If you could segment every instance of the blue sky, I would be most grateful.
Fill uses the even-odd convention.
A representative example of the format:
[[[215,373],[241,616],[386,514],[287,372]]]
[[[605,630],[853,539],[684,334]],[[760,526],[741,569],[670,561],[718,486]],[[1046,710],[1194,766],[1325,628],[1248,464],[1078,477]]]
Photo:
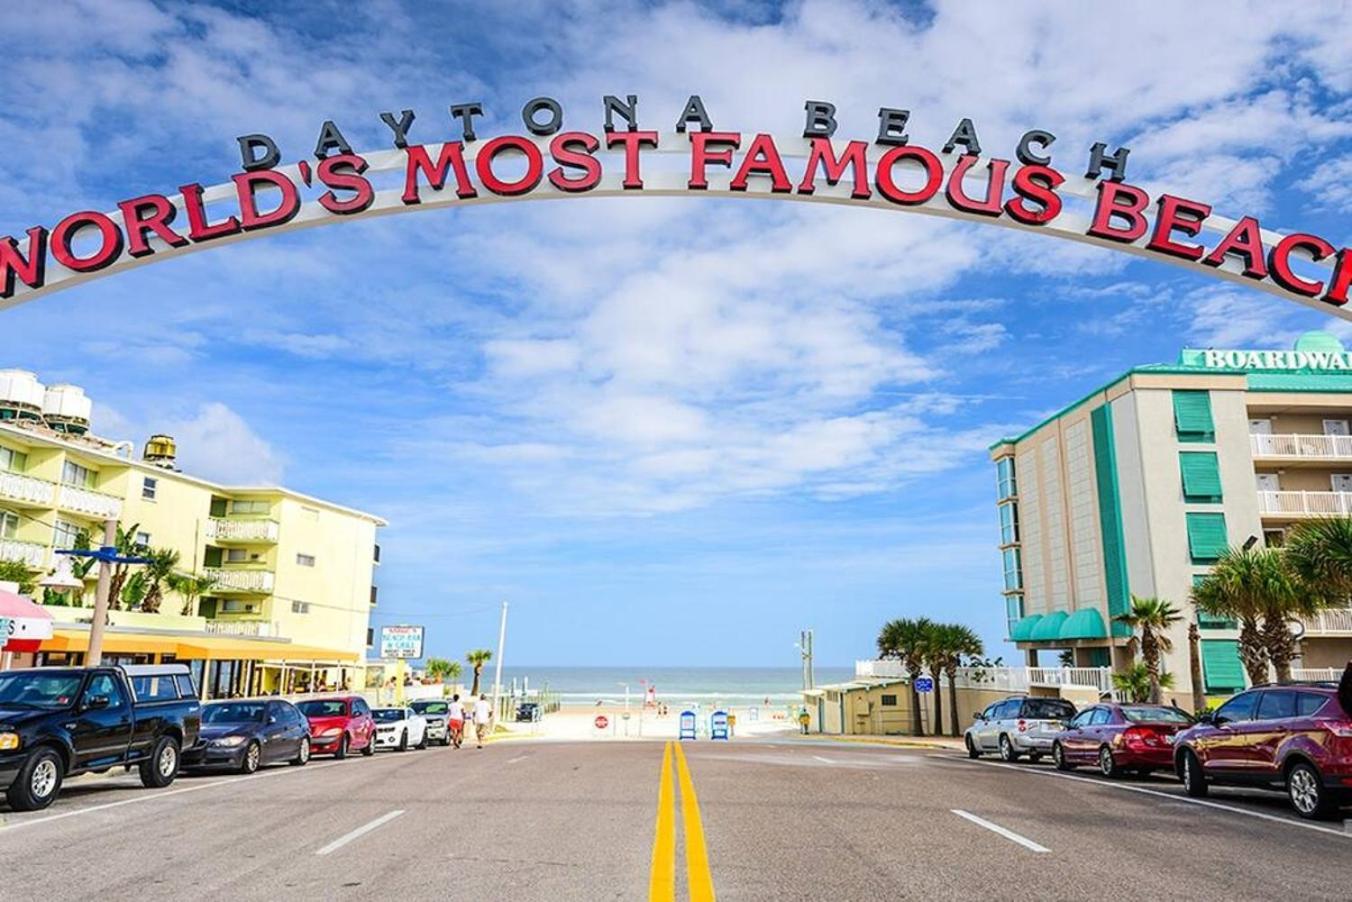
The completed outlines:
[[[920,613],[967,622],[1005,654],[989,445],[1137,363],[1172,360],[1181,346],[1282,347],[1304,329],[1344,326],[1316,312],[1159,263],[996,229],[875,211],[709,199],[624,198],[432,211],[219,248],[93,283],[0,314],[8,365],[83,384],[95,399],[98,432],[141,440],[153,429],[176,433],[186,469],[229,482],[271,480],[387,516],[378,622],[424,622],[431,652],[454,655],[495,640],[498,601],[512,602],[508,657],[513,664],[796,664],[796,631],[812,625],[824,664],[868,656],[884,619]],[[0,67],[0,235],[189,182],[222,183],[239,167],[233,136],[262,130],[279,139],[286,162],[307,153],[324,118],[335,119],[359,151],[388,146],[378,111],[415,108],[414,141],[453,137],[445,107],[479,99],[488,109],[480,134],[519,130],[520,103],[540,93],[560,98],[570,126],[599,128],[601,95],[634,93],[659,127],[668,129],[688,93],[700,92],[720,127],[792,133],[806,98],[837,102],[844,136],[869,138],[879,105],[911,108],[914,140],[937,147],[961,116],[972,116],[989,151],[1005,156],[1029,127],[1054,131],[1068,170],[1097,139],[1131,146],[1132,181],[1214,203],[1219,214],[1259,214],[1265,226],[1352,242],[1352,20],[1344,3],[1140,3],[1129,17],[1070,3],[519,3],[219,4],[13,0]]]

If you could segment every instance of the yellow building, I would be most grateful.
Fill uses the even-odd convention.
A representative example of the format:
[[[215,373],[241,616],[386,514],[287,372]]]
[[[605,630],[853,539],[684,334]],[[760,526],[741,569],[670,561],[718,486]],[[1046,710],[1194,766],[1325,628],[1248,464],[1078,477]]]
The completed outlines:
[[[57,566],[56,550],[72,547],[83,533],[95,547],[101,543],[104,520],[114,519],[142,545],[179,553],[178,572],[210,578],[210,585],[197,600],[167,589],[159,611],[117,609],[111,613],[105,655],[130,662],[176,659],[192,662],[205,691],[212,695],[308,689],[322,677],[329,685],[360,687],[371,610],[377,601],[373,577],[380,556],[375,531],[386,523],[375,516],[278,487],[220,485],[177,471],[173,439],[155,435],[137,459],[129,442],[111,442],[89,433],[90,402],[77,386],[42,387],[30,372],[0,370],[0,560],[22,561],[39,581]],[[68,606],[48,605],[56,621],[56,636],[44,646],[37,663],[79,661],[86,648],[97,570],[89,571],[82,598]],[[135,592],[123,592],[123,600],[135,602]]]

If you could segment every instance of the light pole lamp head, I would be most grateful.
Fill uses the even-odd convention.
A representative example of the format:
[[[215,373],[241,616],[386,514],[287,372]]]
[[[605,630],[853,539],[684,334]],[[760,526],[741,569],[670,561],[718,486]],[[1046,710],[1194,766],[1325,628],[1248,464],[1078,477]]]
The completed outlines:
[[[58,592],[74,591],[83,592],[85,584],[73,574],[70,556],[58,556],[55,571],[42,580],[39,584],[40,587]]]

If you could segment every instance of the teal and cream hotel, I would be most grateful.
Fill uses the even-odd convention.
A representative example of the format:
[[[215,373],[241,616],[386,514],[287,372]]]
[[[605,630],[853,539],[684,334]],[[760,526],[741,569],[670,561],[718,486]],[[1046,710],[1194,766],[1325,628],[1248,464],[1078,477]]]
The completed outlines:
[[[1020,435],[999,440],[989,451],[997,473],[1000,549],[1009,639],[1036,664],[1037,652],[1072,650],[1077,666],[1122,666],[1128,661],[1129,630],[1112,618],[1128,609],[1131,595],[1162,597],[1186,613],[1175,627],[1165,665],[1176,681],[1171,695],[1184,702],[1191,693],[1187,632],[1191,619],[1200,626],[1204,690],[1214,696],[1245,688],[1245,675],[1238,656],[1237,624],[1197,614],[1189,602],[1191,589],[1226,548],[1250,543],[1281,544],[1288,529],[1306,518],[1352,513],[1352,357],[1334,335],[1317,331],[1303,335],[1291,349],[1184,349],[1177,363],[1137,366]],[[1352,655],[1352,609],[1326,611],[1305,623],[1300,668],[1343,667]]]

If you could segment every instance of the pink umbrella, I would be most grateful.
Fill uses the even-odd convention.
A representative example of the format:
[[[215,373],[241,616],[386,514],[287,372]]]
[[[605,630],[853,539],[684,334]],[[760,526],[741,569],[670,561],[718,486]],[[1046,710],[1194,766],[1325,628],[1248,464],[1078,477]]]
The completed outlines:
[[[51,638],[53,634],[52,615],[44,608],[25,597],[9,591],[0,590],[0,650],[8,652],[37,652],[43,639]]]

